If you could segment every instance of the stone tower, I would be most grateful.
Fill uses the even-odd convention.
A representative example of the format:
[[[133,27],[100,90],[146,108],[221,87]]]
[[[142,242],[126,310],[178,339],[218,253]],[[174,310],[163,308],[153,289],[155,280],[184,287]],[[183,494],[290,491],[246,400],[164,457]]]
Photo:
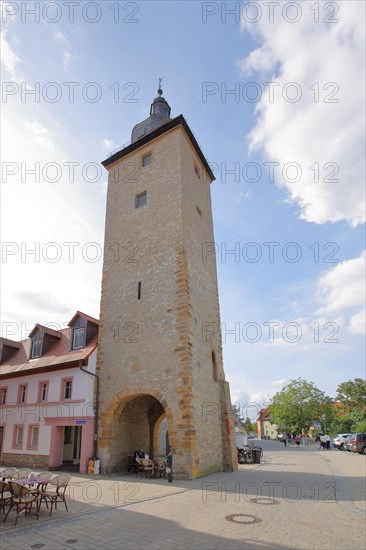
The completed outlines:
[[[170,117],[171,111],[159,84],[158,96],[152,103],[149,117],[133,128],[131,143],[101,163],[109,171],[101,309],[101,322],[97,366],[97,372],[100,377],[98,452],[103,473],[126,469],[128,455],[141,448],[152,457],[164,456],[169,447],[174,457],[174,476],[181,479],[190,479],[218,471],[236,469],[236,449],[233,442],[229,386],[224,377],[210,189],[214,176],[196,140],[183,116]]]

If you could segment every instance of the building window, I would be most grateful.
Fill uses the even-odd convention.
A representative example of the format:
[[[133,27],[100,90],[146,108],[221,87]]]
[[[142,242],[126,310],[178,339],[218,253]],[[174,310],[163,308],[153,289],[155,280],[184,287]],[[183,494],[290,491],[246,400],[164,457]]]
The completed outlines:
[[[21,449],[23,446],[23,439],[24,429],[23,425],[16,425],[14,426],[13,437],[13,448],[16,448]]]
[[[23,384],[25,385],[20,385],[18,391],[18,403],[24,403],[26,402],[27,392],[27,384]]]
[[[65,379],[64,381],[63,379],[63,384],[62,399],[67,400],[67,399],[71,399],[72,395],[72,380],[70,379]]]
[[[0,390],[0,405],[2,405],[6,404],[7,392],[7,387],[2,387]]]
[[[138,284],[138,290],[137,299],[140,300],[141,298],[141,288],[142,284],[140,281]]]
[[[48,393],[48,382],[39,382],[38,393],[38,402],[43,402],[47,401]]]
[[[202,212],[200,208],[198,207],[200,206],[196,206],[197,211],[200,216],[202,216]]]
[[[136,196],[135,203],[135,207],[138,208],[146,204],[147,202],[147,195],[146,191]]]
[[[41,356],[42,344],[42,339],[35,339],[32,341],[31,354],[31,359],[40,357]]]
[[[194,164],[194,170],[198,178],[200,179],[200,172],[196,164]]]
[[[85,327],[81,328],[74,329],[73,334],[73,342],[72,349],[79,349],[84,347],[85,343]]]
[[[148,154],[142,157],[142,163],[143,167],[145,167],[149,165],[151,163],[152,157],[151,153]]]
[[[39,425],[29,425],[28,430],[28,434],[27,449],[32,450],[36,450],[38,449],[39,435]]]

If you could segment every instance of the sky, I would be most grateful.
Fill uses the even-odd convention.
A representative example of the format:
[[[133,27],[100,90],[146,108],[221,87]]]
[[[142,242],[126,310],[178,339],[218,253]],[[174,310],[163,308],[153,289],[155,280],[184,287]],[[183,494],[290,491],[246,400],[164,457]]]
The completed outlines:
[[[365,376],[364,349],[365,319],[365,167],[364,102],[365,98],[364,1],[311,2],[108,1],[98,2],[2,2],[2,96],[1,100],[2,168],[1,213],[2,250],[1,263],[2,336],[16,340],[26,338],[36,322],[64,328],[77,309],[98,318],[99,314],[107,181],[107,173],[99,163],[129,140],[132,127],[147,116],[161,76],[164,95],[172,109],[172,116],[184,114],[217,178],[211,188],[223,341],[224,367],[233,400],[245,416],[255,417],[259,408],[292,379],[305,377],[333,398],[341,381]]]

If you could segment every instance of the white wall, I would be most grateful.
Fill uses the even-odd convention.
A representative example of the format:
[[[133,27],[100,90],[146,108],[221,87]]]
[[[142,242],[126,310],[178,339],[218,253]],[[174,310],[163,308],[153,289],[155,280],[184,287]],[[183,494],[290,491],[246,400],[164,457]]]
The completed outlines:
[[[22,454],[49,454],[50,450],[51,426],[45,425],[46,418],[71,420],[75,417],[94,417],[93,401],[94,397],[94,377],[83,372],[77,367],[61,370],[56,367],[54,371],[37,374],[27,374],[9,379],[2,379],[0,386],[7,386],[7,397],[5,405],[0,405],[0,424],[5,426],[2,452]],[[27,450],[28,428],[29,424],[40,424],[38,450]],[[13,449],[12,445],[14,425],[23,423],[24,427],[23,444],[22,449]],[[60,393],[63,378],[73,377],[71,401],[60,401]],[[48,380],[48,397],[47,402],[37,403],[39,382]],[[20,384],[28,384],[26,403],[22,404],[17,404],[18,390]],[[96,361],[96,349],[89,358],[89,363],[86,369],[95,373]]]

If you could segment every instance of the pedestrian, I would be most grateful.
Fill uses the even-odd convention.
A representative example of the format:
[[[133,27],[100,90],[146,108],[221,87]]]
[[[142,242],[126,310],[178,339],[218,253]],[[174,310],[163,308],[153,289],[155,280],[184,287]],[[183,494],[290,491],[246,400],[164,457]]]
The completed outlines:
[[[284,433],[282,437],[283,442],[285,447],[287,447],[287,443],[288,437],[286,433]]]
[[[325,435],[321,435],[320,438],[320,444],[321,448],[323,451],[326,450],[327,442],[326,437]]]
[[[301,437],[298,433],[295,437],[295,441],[296,445],[298,445],[299,447],[300,443]]]
[[[325,436],[326,442],[326,448],[327,450],[331,450],[330,443],[331,438],[330,437],[327,433]]]

